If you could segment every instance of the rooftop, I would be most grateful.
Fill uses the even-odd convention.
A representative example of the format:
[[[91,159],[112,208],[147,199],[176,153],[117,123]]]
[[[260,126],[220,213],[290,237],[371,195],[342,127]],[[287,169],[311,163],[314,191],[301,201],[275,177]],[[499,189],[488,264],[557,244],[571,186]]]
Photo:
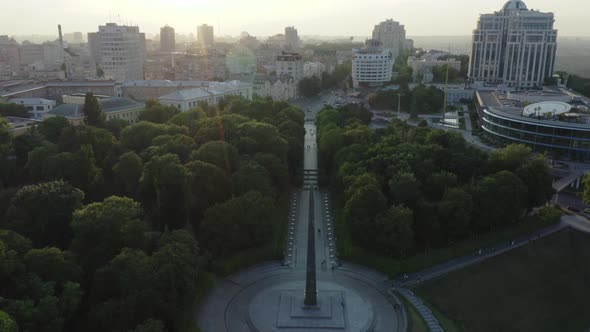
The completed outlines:
[[[105,113],[120,111],[125,110],[132,110],[142,108],[146,105],[142,103],[138,103],[126,98],[109,98],[99,100],[99,103]],[[49,112],[49,114],[57,116],[61,116],[69,118],[78,118],[83,116],[82,109],[84,105],[74,104],[63,104],[56,107]]]

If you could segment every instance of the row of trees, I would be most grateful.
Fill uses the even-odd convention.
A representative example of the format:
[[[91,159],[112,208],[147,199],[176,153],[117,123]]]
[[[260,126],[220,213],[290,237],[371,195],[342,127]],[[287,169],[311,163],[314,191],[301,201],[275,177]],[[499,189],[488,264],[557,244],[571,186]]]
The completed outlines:
[[[543,157],[532,153],[528,147],[521,145],[513,145],[488,155],[467,145],[462,137],[456,133],[433,130],[425,126],[412,127],[400,121],[395,121],[386,129],[374,132],[367,127],[368,119],[346,110],[325,109],[318,115],[320,159],[320,164],[324,171],[333,175],[332,184],[342,191],[344,203],[343,218],[355,243],[370,250],[398,257],[428,248],[444,246],[451,242],[519,222],[527,209],[545,203],[552,194],[552,180],[548,166]]]
[[[24,135],[11,137],[6,124],[0,120],[0,273],[4,286],[0,290],[0,324],[25,331],[178,331],[178,313],[190,306],[210,269],[212,259],[218,261],[271,242],[278,221],[274,219],[279,200],[286,195],[290,182],[302,168],[304,114],[285,103],[262,100],[225,99],[216,107],[204,106],[183,113],[149,100],[138,124],[113,126],[111,121],[105,122],[100,106],[89,96],[85,125],[73,126],[63,117],[49,118]]]
[[[369,105],[374,109],[397,110],[398,104],[398,100],[401,94],[400,104],[401,108],[404,112],[408,112],[414,115],[435,113],[441,110],[441,106],[444,102],[444,92],[436,87],[432,86],[427,87],[421,84],[412,90],[406,89],[387,91],[382,91],[370,94],[368,98]]]

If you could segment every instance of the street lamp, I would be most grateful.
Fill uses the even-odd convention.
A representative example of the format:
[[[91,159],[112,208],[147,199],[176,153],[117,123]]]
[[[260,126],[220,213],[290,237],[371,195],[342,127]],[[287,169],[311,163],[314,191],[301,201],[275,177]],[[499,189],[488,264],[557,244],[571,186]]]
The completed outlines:
[[[401,97],[405,95],[398,93],[397,92],[398,100],[398,116],[399,118],[401,111],[400,113],[401,105]]]

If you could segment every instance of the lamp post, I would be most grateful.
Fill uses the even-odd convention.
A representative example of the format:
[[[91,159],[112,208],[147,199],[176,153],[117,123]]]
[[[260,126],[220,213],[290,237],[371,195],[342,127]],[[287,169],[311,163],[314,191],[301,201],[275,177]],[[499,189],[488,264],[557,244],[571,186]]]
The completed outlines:
[[[405,95],[398,93],[397,92],[398,100],[398,118],[401,114],[401,110],[400,112],[401,106],[401,97]]]

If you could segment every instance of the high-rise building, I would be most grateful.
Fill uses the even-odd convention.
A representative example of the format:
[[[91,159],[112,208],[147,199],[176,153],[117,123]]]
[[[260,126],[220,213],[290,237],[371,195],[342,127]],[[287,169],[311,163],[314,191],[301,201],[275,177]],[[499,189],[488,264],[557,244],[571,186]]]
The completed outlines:
[[[286,47],[287,47],[293,50],[299,48],[301,42],[298,33],[297,29],[296,29],[292,26],[290,27],[286,27],[285,30],[285,35],[284,33]]]
[[[472,80],[495,84],[503,83],[512,88],[523,89],[541,86],[545,78],[553,76],[557,43],[557,30],[554,30],[554,13],[543,13],[539,11],[529,10],[522,0],[509,0],[500,11],[490,14],[482,14],[473,33],[473,42],[469,70],[469,76]]]
[[[391,80],[394,61],[390,49],[381,47],[381,42],[377,40],[367,40],[365,48],[353,50],[352,70],[353,86],[356,88],[362,85],[369,86],[380,86]]]
[[[175,29],[167,25],[160,29],[160,50],[163,52],[174,52],[176,44],[175,39]]]
[[[393,59],[397,58],[402,50],[406,49],[408,45],[413,47],[413,42],[409,40],[406,40],[406,34],[405,27],[398,22],[389,19],[374,26],[372,35],[372,39],[380,41],[383,48],[388,48],[391,52]]]
[[[140,32],[138,26],[120,26],[115,23],[108,23],[103,26],[99,26],[99,31],[95,33],[88,33],[89,46],[96,64],[104,72],[104,78],[119,80],[134,80],[143,79],[144,75],[144,66],[146,54],[146,47],[145,34]]]
[[[213,26],[210,26],[206,24],[197,27],[197,39],[198,43],[202,46],[210,46],[214,44],[214,30]]]
[[[288,52],[284,51],[276,57],[276,72],[277,76],[285,75],[289,75],[296,81],[294,82],[299,82],[304,76],[304,65],[303,58],[300,54],[293,52]]]

